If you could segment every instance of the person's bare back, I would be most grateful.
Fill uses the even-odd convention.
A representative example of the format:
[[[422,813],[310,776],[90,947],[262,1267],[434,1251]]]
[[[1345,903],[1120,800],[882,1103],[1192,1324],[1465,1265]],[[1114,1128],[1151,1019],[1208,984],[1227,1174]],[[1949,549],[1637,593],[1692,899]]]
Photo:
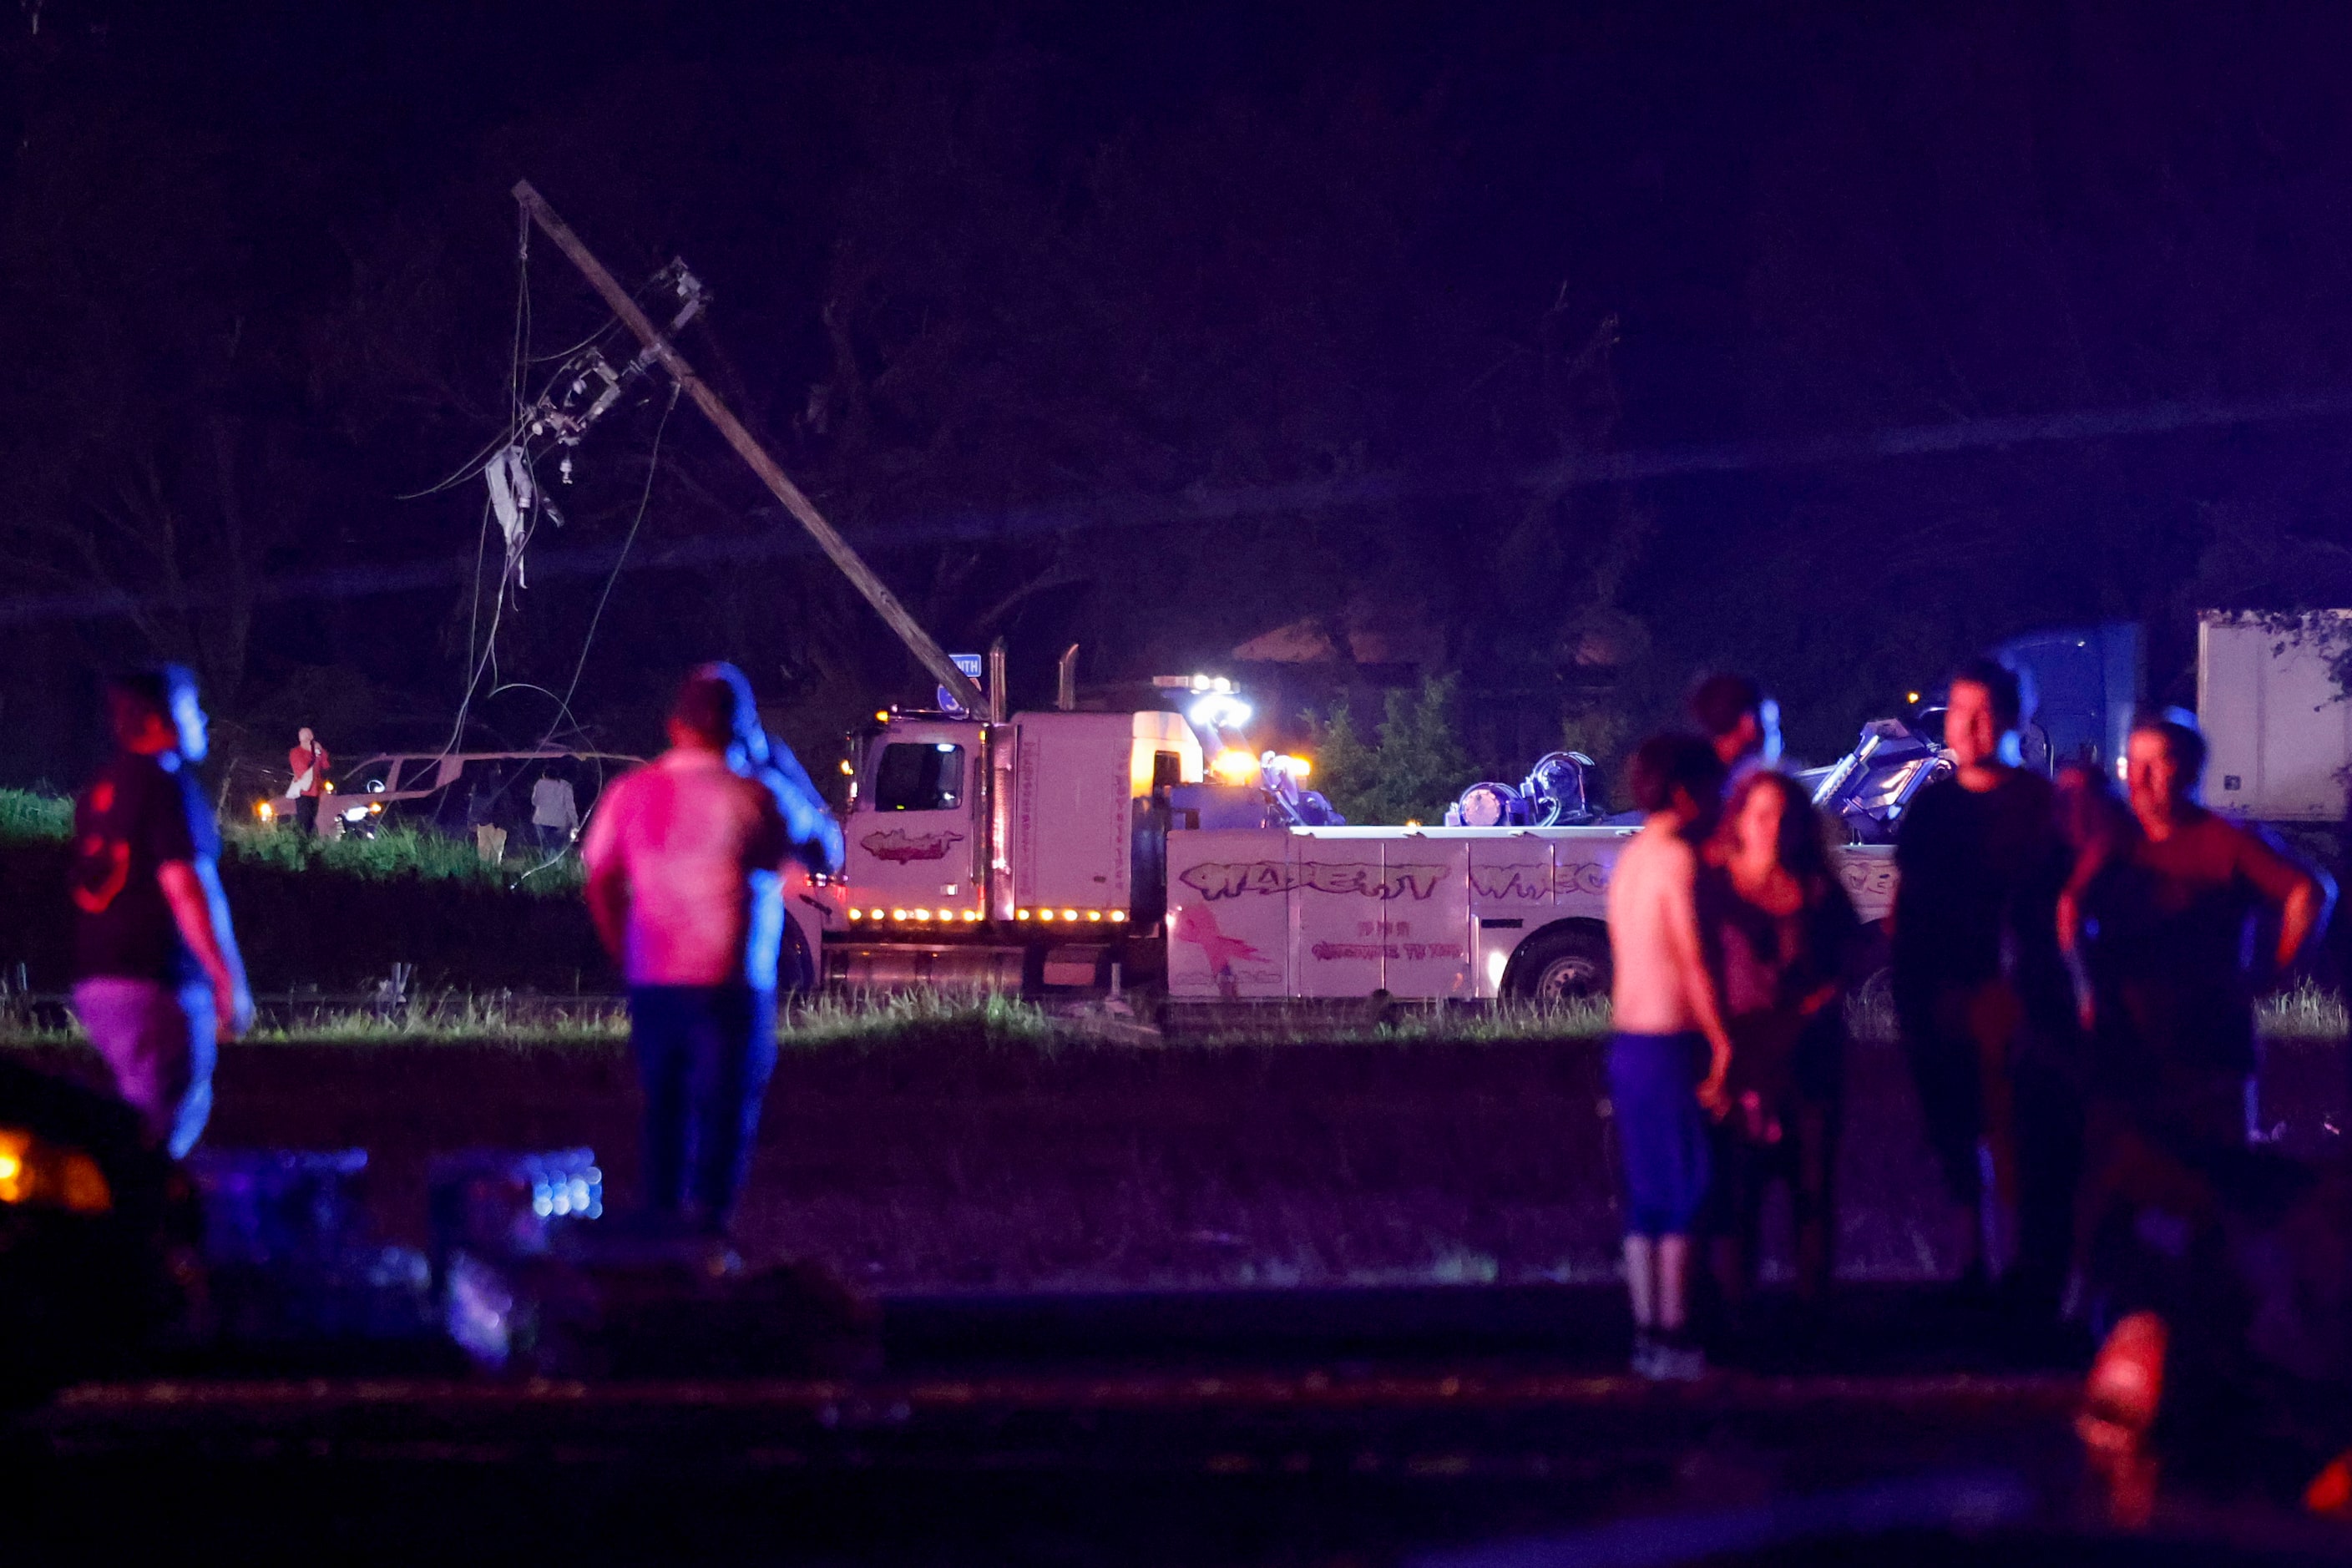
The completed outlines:
[[[1699,1029],[1703,1021],[1702,1008],[1690,994],[1690,958],[1697,952],[1699,940],[1695,901],[1697,855],[1669,817],[1654,817],[1620,853],[1608,885],[1606,914],[1612,947],[1613,978],[1612,994],[1614,1028],[1630,1034],[1667,1035]]]

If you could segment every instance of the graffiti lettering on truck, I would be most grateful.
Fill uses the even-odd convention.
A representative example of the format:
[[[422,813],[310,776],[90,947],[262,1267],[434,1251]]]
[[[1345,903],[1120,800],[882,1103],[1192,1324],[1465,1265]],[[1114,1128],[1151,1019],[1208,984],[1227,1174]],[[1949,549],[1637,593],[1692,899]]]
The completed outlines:
[[[1505,866],[1473,866],[1469,871],[1471,889],[1479,899],[1498,902],[1548,902],[1579,893],[1598,897],[1605,893],[1609,873],[1606,864],[1586,861],[1556,865],[1528,864]]]
[[[860,847],[877,860],[896,864],[945,858],[951,846],[963,840],[963,835],[950,830],[921,835],[909,835],[900,828],[867,834],[859,842]]]
[[[1330,894],[1358,894],[1384,900],[1405,897],[1423,901],[1430,898],[1451,868],[1439,865],[1402,865],[1384,867],[1369,863],[1267,860],[1230,863],[1204,862],[1183,870],[1179,879],[1212,902],[1249,893],[1281,894],[1298,888]]]

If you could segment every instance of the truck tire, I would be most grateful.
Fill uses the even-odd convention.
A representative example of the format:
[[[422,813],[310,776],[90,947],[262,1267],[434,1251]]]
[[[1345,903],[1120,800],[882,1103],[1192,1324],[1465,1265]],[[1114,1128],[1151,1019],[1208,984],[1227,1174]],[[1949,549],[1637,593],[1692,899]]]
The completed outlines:
[[[1595,924],[1559,924],[1537,932],[1514,952],[1500,986],[1504,996],[1516,1000],[1546,1003],[1603,998],[1609,994],[1612,972],[1606,930]]]

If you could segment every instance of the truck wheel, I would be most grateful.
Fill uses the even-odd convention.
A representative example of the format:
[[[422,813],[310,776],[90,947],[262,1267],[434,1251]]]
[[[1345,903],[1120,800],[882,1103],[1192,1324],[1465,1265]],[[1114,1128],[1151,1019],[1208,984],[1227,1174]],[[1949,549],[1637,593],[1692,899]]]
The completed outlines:
[[[1508,998],[1549,1004],[1606,997],[1612,973],[1606,931],[1576,926],[1563,926],[1538,932],[1514,953],[1503,980],[1502,992]]]

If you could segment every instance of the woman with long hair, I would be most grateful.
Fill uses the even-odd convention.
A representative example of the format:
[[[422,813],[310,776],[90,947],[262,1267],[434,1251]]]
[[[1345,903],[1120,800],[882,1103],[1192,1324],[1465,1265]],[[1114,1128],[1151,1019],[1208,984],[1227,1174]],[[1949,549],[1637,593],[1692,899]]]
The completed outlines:
[[[1718,1177],[1713,1239],[1714,1273],[1727,1313],[1735,1318],[1755,1276],[1762,1203],[1772,1181],[1787,1182],[1794,1222],[1797,1287],[1801,1297],[1817,1300],[1829,1287],[1834,1255],[1833,1178],[1843,1094],[1845,968],[1858,926],[1852,902],[1829,858],[1822,820],[1803,790],[1786,774],[1760,769],[1739,780],[1726,803],[1702,880],[1700,915],[1717,973],[1733,1055],[1727,1086],[1729,1104],[1717,1130]]]

